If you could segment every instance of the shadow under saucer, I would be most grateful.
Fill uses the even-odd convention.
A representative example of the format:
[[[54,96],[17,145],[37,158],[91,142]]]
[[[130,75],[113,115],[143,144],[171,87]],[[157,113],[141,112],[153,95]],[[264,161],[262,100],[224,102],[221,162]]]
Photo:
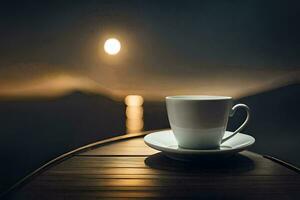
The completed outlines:
[[[240,154],[236,154],[229,157],[203,157],[193,160],[188,161],[190,162],[185,162],[172,159],[166,156],[161,152],[149,156],[144,160],[145,164],[150,167],[156,169],[172,171],[178,171],[193,172],[197,171],[202,172],[211,172],[215,173],[217,171],[221,173],[240,173],[253,170],[254,168],[254,163],[252,159],[244,155]]]

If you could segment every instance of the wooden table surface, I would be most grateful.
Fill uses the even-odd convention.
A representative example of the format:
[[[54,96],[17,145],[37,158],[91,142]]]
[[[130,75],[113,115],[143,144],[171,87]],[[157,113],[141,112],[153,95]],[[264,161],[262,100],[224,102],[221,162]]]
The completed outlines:
[[[44,200],[51,199],[89,199],[126,199],[131,198],[152,199],[156,198],[177,199],[184,198],[229,199],[300,199],[300,178],[298,169],[291,169],[279,163],[252,152],[245,151],[227,159],[210,161],[202,160],[195,162],[181,162],[172,160],[166,157],[161,153],[146,146],[143,141],[143,133],[130,136],[123,136],[94,144],[73,152],[62,158],[58,159],[49,166],[44,167],[9,193],[5,198],[14,199],[40,199]]]

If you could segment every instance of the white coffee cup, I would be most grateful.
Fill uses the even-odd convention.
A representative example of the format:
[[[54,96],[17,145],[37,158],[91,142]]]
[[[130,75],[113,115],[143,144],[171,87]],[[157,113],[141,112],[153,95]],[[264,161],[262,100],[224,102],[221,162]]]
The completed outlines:
[[[238,132],[244,128],[248,121],[250,116],[250,110],[248,106],[244,104],[238,104],[232,107],[233,102],[232,97],[222,96],[166,96],[166,101],[168,116],[171,128],[180,147],[191,149],[213,149],[218,148],[224,142],[236,135]],[[245,120],[239,128],[233,132],[230,136],[223,138],[226,129],[229,116],[233,116],[237,108],[243,108],[247,111],[247,116]]]

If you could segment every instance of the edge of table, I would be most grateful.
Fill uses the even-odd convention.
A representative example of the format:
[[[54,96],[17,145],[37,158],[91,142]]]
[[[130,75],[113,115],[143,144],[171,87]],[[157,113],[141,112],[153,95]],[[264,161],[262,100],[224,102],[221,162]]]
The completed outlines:
[[[58,164],[63,161],[73,156],[74,155],[88,151],[99,147],[105,145],[120,141],[134,138],[141,137],[153,131],[146,131],[144,132],[137,133],[131,134],[125,134],[120,136],[114,137],[107,139],[102,140],[83,146],[61,155],[43,165],[29,174],[24,177],[7,190],[0,194],[0,198],[6,197],[9,194],[28,182],[38,175],[54,165]],[[291,164],[274,157],[267,155],[261,155],[261,156],[285,167],[298,173],[300,173],[300,168],[297,167]],[[161,130],[165,130],[167,129],[163,129]]]

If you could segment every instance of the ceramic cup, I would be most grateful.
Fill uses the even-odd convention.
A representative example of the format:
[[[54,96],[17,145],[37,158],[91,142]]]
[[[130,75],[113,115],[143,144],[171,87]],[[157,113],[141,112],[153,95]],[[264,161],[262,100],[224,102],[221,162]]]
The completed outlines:
[[[222,96],[168,96],[166,99],[166,103],[169,121],[172,130],[178,143],[179,147],[190,149],[217,149],[222,143],[231,138],[244,128],[249,119],[250,113],[249,107],[244,104],[238,104],[232,107],[233,103],[232,97]],[[232,116],[238,108],[242,108],[246,110],[247,116],[245,120],[240,127],[229,136],[225,138],[223,138],[226,129],[229,116]]]

